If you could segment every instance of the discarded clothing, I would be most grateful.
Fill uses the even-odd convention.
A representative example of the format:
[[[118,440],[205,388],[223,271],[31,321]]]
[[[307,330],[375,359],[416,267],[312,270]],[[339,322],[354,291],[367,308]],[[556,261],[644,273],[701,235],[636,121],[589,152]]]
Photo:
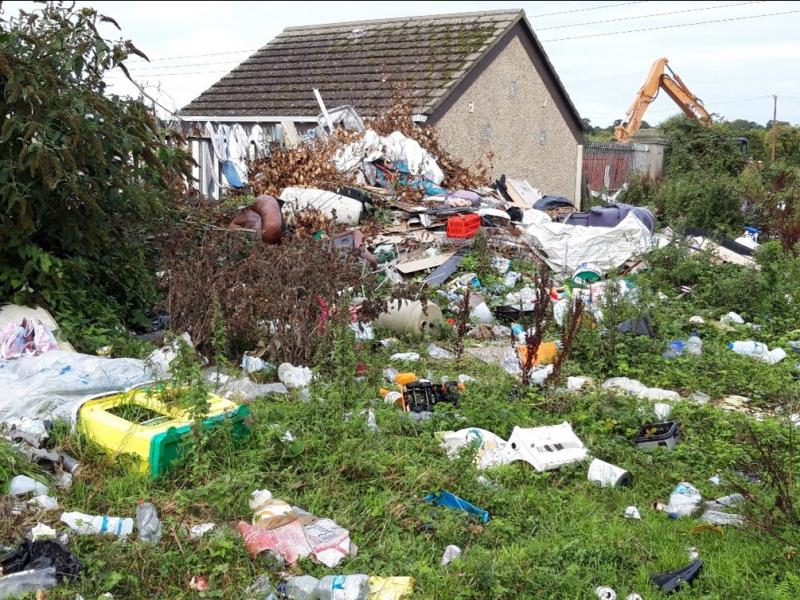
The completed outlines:
[[[650,577],[651,582],[664,593],[668,594],[679,590],[684,583],[691,583],[699,574],[703,567],[703,562],[695,559],[692,563],[680,569],[662,574],[655,574]]]
[[[33,318],[23,318],[20,323],[9,323],[0,330],[0,359],[5,360],[18,358],[22,356],[35,356],[50,351],[58,349],[58,344],[52,332],[41,320]]]

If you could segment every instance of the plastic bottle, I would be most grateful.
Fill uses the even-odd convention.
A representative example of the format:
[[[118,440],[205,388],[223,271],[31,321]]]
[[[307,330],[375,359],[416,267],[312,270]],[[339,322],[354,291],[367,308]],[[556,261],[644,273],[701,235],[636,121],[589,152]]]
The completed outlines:
[[[48,568],[26,570],[0,577],[0,599],[13,598],[38,591],[55,587],[57,583],[55,567],[47,567]]]
[[[692,331],[691,336],[687,339],[686,350],[688,354],[695,355],[700,355],[702,352],[703,343],[696,331]]]
[[[668,345],[667,349],[662,356],[666,359],[670,359],[675,358],[683,354],[686,348],[686,343],[682,340],[672,340]]]
[[[49,494],[49,488],[45,485],[25,475],[18,475],[11,479],[8,489],[8,493],[13,496],[21,496],[31,494],[34,496],[47,495]]]
[[[728,342],[728,348],[741,355],[750,356],[760,358],[769,354],[769,349],[767,345],[762,343],[751,340],[744,341]]]
[[[349,575],[327,576],[321,579],[317,588],[317,598],[320,600],[368,600],[369,594],[369,576],[361,574]]]
[[[395,383],[395,380],[399,373],[397,370],[391,367],[388,367],[383,370],[383,376],[386,381],[390,383]]]
[[[146,542],[157,543],[161,540],[162,528],[158,515],[156,507],[152,504],[148,502],[143,502],[137,507],[136,516],[136,524],[139,535],[139,539]]]
[[[526,344],[526,339],[525,330],[521,324],[514,323],[511,328],[512,335],[516,338],[517,342],[521,344]]]
[[[318,600],[317,588],[321,582],[316,578],[308,575],[290,577],[282,588],[278,588],[286,597],[292,600]]]
[[[79,533],[90,535],[111,534],[120,537],[126,537],[132,533],[134,523],[132,518],[111,517],[106,515],[98,516],[87,515],[79,512],[66,512],[61,515],[60,520]]]

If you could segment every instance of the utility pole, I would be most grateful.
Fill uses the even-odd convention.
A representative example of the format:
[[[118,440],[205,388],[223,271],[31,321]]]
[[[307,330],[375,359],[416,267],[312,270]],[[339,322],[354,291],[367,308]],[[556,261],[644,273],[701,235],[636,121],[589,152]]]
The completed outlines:
[[[771,162],[775,163],[776,147],[777,123],[777,95],[773,95],[773,116],[771,136]]]

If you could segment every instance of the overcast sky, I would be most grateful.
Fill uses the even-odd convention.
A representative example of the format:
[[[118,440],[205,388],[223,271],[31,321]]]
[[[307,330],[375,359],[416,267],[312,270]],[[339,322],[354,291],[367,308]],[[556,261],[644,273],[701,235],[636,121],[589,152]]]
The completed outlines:
[[[580,114],[596,125],[607,125],[625,113],[655,59],[663,56],[710,111],[730,119],[743,118],[763,123],[772,118],[772,94],[778,94],[778,118],[799,124],[800,116],[800,2],[668,2],[435,2],[394,1],[390,2],[97,2],[83,2],[118,20],[124,37],[130,39],[152,59],[150,64],[132,60],[131,74],[166,106],[179,109],[287,26],[405,16],[514,8],[523,8]],[[644,117],[652,125],[678,111],[666,94],[661,94]],[[127,95],[135,90],[118,75],[109,77],[114,92]],[[29,2],[3,2],[6,17]]]

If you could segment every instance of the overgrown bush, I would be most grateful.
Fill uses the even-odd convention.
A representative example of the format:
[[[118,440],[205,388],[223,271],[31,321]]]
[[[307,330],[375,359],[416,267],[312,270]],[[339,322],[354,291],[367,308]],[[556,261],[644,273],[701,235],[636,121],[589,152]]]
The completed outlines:
[[[694,172],[724,174],[734,177],[738,175],[745,165],[746,159],[739,151],[733,138],[725,127],[719,126],[705,127],[697,121],[681,116],[666,120],[661,126],[667,139],[667,145],[665,159],[665,175],[669,177]]]
[[[377,299],[380,280],[353,250],[337,249],[328,239],[318,240],[300,233],[285,237],[280,245],[267,245],[248,231],[222,228],[214,225],[217,215],[196,210],[187,221],[172,229],[164,244],[164,264],[167,274],[167,305],[174,329],[189,332],[198,348],[205,354],[220,354],[220,349],[211,347],[215,319],[225,324],[229,356],[240,357],[243,351],[252,350],[261,341],[265,343],[267,359],[306,363],[313,357],[328,351],[333,340],[333,322],[350,323],[348,296],[365,298],[360,314],[366,322],[383,306]],[[402,285],[389,290],[398,297],[405,292]]]
[[[690,172],[684,174],[674,175],[664,180],[654,195],[654,202],[657,212],[672,226],[700,227],[712,230],[724,230],[731,233],[741,228],[743,221],[741,209],[741,198],[736,187],[736,178],[724,173],[714,173]]]
[[[3,214],[0,230],[0,296],[20,303],[38,302],[56,310],[58,318],[68,322],[97,321],[109,331],[121,321],[142,321],[156,294],[147,248],[148,237],[161,226],[165,210],[188,171],[188,155],[168,145],[165,134],[140,102],[107,95],[103,76],[114,69],[122,69],[130,54],[142,55],[130,42],[105,40],[97,31],[105,23],[117,24],[92,9],[49,3],[38,9],[0,22],[0,103],[4,118],[0,134],[0,204]]]

